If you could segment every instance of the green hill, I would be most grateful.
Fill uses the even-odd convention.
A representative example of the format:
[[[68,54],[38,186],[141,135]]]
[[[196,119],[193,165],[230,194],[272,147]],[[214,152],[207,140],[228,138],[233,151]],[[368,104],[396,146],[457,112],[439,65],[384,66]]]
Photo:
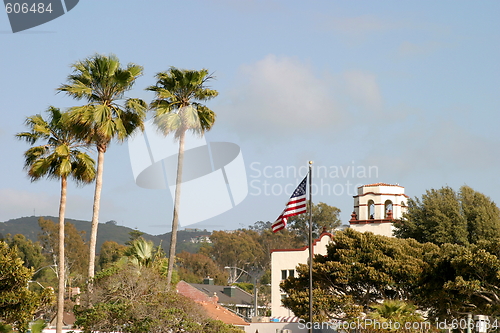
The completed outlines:
[[[33,241],[38,241],[38,235],[41,231],[38,222],[39,216],[31,216],[14,219],[4,222],[0,222],[0,233],[4,235],[11,234],[11,235],[22,234]],[[97,239],[97,252],[99,252],[102,244],[106,241],[114,241],[120,244],[123,244],[130,239],[129,233],[135,230],[128,227],[116,225],[115,221],[110,221],[99,224]],[[208,235],[212,233],[205,231],[197,230],[180,230],[178,233],[177,252],[184,250],[191,252],[195,252],[199,246],[190,242],[191,238],[202,235]],[[167,253],[170,240],[171,233],[162,234],[157,236],[144,233],[142,237],[153,242],[157,245],[161,243],[163,248]],[[66,218],[65,221],[74,224],[77,230],[85,232],[87,242],[89,239],[91,224],[89,221],[85,221]],[[42,216],[43,218],[58,222],[58,218],[51,216]]]

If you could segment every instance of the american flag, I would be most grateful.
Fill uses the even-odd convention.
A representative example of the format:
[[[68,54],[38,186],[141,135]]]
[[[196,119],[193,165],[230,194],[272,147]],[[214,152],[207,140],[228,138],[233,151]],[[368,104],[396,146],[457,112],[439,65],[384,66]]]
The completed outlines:
[[[285,209],[273,224],[272,227],[273,232],[276,232],[285,228],[287,223],[287,218],[293,216],[301,214],[306,212],[306,191],[307,175],[302,182],[298,186],[293,193],[288,202]]]

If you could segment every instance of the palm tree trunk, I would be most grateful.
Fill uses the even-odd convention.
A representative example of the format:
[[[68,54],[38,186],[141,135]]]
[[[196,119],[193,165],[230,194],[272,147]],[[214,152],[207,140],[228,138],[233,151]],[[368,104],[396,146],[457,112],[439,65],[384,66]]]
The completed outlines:
[[[104,160],[105,148],[99,147],[98,145],[98,161],[96,177],[96,181],[94,197],[93,209],[93,213],[91,225],[89,261],[88,276],[90,281],[94,277],[95,273],[95,259],[97,236],[98,222],[100,206],[100,199],[102,187],[103,172]]]
[[[65,285],[65,250],[64,246],[65,236],[65,221],[64,223],[65,216],[66,200],[67,180],[66,176],[61,176],[61,194],[60,198],[59,219],[59,247],[58,254],[59,258],[58,267],[58,289],[57,306],[57,310],[56,333],[61,333],[63,324],[64,305]]]
[[[178,221],[178,217],[180,205],[181,186],[182,180],[182,171],[184,155],[184,151],[185,131],[180,134],[179,143],[178,164],[177,168],[176,185],[174,204],[173,216],[171,237],[170,246],[168,267],[167,278],[167,285],[170,286],[171,285],[175,256],[177,237]]]

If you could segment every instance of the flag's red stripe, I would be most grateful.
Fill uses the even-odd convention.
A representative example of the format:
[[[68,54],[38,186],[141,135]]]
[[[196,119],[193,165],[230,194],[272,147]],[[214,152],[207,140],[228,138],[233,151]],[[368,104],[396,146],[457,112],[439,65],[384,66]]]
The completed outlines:
[[[286,210],[301,208],[306,206],[306,205],[305,201],[301,202],[300,204],[296,205],[287,205],[285,209]]]
[[[286,219],[280,217],[272,226],[273,232],[276,232],[285,228],[286,226]]]
[[[299,215],[307,211],[305,210],[297,212],[296,212],[284,215],[285,219],[286,218],[293,216]]]
[[[305,202],[303,205],[292,207],[287,207],[285,210],[285,212],[294,211],[305,211],[307,210]]]
[[[301,197],[298,197],[298,198],[294,200],[290,200],[287,205],[290,205],[295,203],[304,201],[306,200],[305,195]]]
[[[273,227],[273,232],[275,233],[279,231],[284,229],[286,227],[283,225],[280,226],[282,227],[275,229]]]

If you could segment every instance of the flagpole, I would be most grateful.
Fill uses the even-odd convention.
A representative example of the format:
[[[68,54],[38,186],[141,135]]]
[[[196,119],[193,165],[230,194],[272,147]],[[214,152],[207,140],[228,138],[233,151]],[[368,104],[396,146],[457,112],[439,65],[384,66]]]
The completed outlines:
[[[312,333],[313,321],[313,281],[312,277],[313,265],[313,252],[312,229],[312,172],[312,161],[309,161],[309,321],[310,325],[309,332]]]

